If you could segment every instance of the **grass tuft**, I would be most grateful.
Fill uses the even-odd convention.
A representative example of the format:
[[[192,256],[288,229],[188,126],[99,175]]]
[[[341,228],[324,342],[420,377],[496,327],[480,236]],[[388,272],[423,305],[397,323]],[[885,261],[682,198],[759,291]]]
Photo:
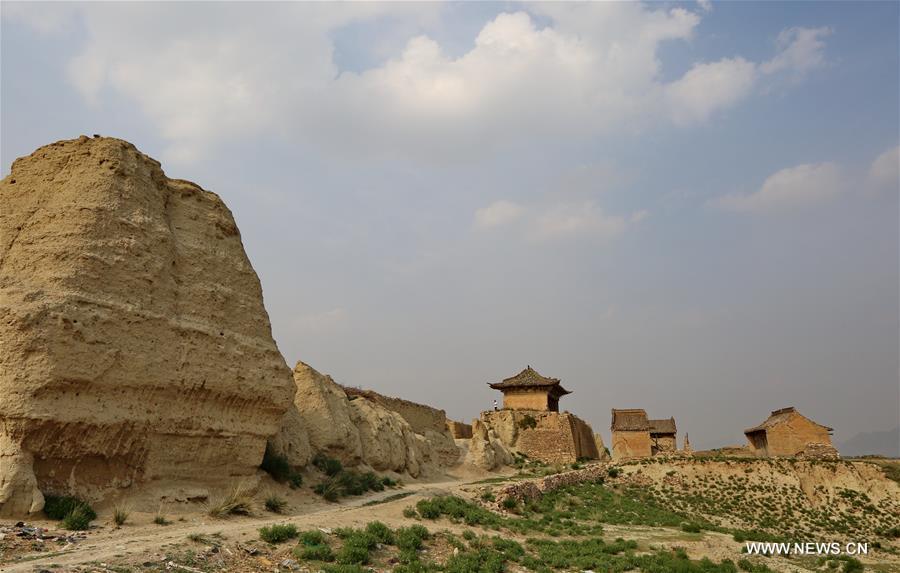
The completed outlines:
[[[211,501],[207,506],[207,514],[212,517],[217,518],[223,518],[232,515],[248,515],[253,511],[256,489],[240,481],[221,497]]]

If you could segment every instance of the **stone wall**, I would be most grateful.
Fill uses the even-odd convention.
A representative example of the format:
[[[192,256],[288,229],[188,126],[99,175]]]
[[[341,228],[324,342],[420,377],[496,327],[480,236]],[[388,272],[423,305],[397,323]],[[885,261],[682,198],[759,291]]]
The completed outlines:
[[[539,497],[544,494],[562,487],[588,481],[594,481],[600,478],[605,478],[608,472],[608,466],[604,464],[593,464],[582,469],[564,472],[533,480],[524,480],[504,486],[495,492],[496,508],[503,509],[503,501],[508,498],[512,498],[520,502],[530,499]]]
[[[471,439],[473,434],[472,425],[448,419],[446,425],[448,431],[454,439]]]
[[[480,420],[494,432],[505,445],[526,455],[531,458],[551,463],[572,463],[581,458],[597,459],[599,455],[592,430],[588,424],[572,414],[542,411],[504,410],[483,412]]]
[[[651,454],[651,443],[650,436],[648,431],[620,431],[614,430],[612,433],[612,457],[616,460],[638,457],[649,457]]]

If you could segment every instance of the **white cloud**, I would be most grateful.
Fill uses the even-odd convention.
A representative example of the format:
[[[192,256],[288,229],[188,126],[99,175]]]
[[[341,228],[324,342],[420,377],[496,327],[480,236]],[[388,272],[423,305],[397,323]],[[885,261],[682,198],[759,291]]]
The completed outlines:
[[[826,62],[824,55],[825,44],[823,38],[833,33],[830,28],[806,28],[792,27],[781,32],[776,43],[779,49],[778,53],[774,58],[760,66],[761,73],[770,74],[787,71],[797,75],[802,75],[810,71],[824,67]]]
[[[484,24],[470,50],[454,58],[434,39],[424,35],[410,39],[403,51],[379,66],[360,72],[340,72],[334,62],[334,32],[353,22],[370,21],[387,11],[395,18],[432,22],[441,6],[379,3],[287,3],[266,5],[185,3],[123,4],[102,3],[77,6],[85,28],[86,43],[69,65],[70,80],[89,101],[111,92],[132,100],[170,145],[167,159],[189,161],[204,154],[219,141],[275,133],[349,153],[396,153],[438,160],[463,153],[476,153],[525,138],[593,136],[645,129],[672,122],[679,126],[704,121],[750,96],[761,75],[813,69],[821,63],[824,31],[794,28],[782,34],[775,58],[760,65],[737,56],[695,64],[683,77],[667,83],[662,80],[659,54],[666,42],[690,40],[701,19],[700,12],[632,3],[555,3],[526,5],[528,12],[502,13]],[[539,28],[531,14],[545,18],[550,24]]]
[[[510,201],[502,200],[494,202],[487,206],[476,210],[475,215],[475,227],[481,229],[487,229],[504,226],[520,218],[524,212],[524,207]]]
[[[621,235],[626,229],[628,222],[625,217],[609,215],[603,212],[595,203],[589,201],[579,204],[560,204],[537,216],[535,220],[535,238],[539,240],[550,240],[581,236],[591,236],[603,239],[610,239]]]
[[[697,0],[697,3],[700,8],[705,12],[710,12],[712,9],[712,1],[710,0]]]
[[[649,215],[649,211],[645,210],[639,210],[639,211],[632,213],[629,218],[629,222],[633,223],[637,223],[646,219]]]
[[[748,95],[757,77],[756,65],[741,58],[733,58],[711,63],[696,64],[680,79],[666,86],[666,97],[671,116],[675,122],[681,125],[708,119],[713,113],[731,106]]]
[[[821,163],[817,164],[804,164],[780,170],[767,178],[759,190],[753,193],[742,195],[729,195],[721,198],[714,202],[720,208],[733,211],[755,213],[764,213],[790,210],[830,200],[841,193],[842,188],[839,167],[833,163]]]
[[[649,217],[649,212],[645,210],[636,211],[627,216],[606,214],[594,201],[574,202],[558,202],[547,205],[541,204],[523,205],[501,200],[475,211],[475,229],[490,229],[505,226],[516,221],[523,221],[518,227],[521,238],[532,241],[543,242],[572,238],[598,238],[602,240],[609,240],[619,236],[631,226]]]
[[[900,186],[900,146],[888,150],[879,155],[872,163],[868,173],[869,180],[876,188],[889,188],[897,191]]]

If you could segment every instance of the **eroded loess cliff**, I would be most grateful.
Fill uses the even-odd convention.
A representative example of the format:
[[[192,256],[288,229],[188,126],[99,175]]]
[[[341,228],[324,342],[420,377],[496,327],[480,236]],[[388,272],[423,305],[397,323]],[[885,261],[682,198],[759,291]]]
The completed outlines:
[[[402,414],[384,406],[373,392],[369,398],[365,393],[355,392],[350,396],[329,376],[322,374],[303,362],[298,362],[293,373],[297,389],[294,406],[285,416],[281,430],[270,442],[275,452],[288,458],[289,463],[295,466],[305,466],[316,452],[336,458],[348,466],[367,466],[379,471],[406,473],[413,477],[457,463],[460,451],[446,433],[427,430],[419,434]]]
[[[8,514],[39,510],[43,503],[40,490],[95,496],[103,490],[159,478],[201,481],[253,474],[261,461],[267,437],[276,433],[295,392],[290,372],[274,343],[258,279],[245,253],[232,215],[218,196],[190,182],[166,178],[158,163],[123,140],[83,137],[46,146],[15,162],[0,186],[0,392],[0,512]]]

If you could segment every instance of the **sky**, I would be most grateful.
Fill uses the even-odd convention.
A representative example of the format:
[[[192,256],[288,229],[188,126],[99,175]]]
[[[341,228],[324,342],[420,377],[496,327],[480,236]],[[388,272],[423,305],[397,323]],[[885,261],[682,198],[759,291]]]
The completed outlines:
[[[168,176],[191,180],[220,195],[233,212],[250,259],[260,278],[275,338],[289,366],[301,359],[340,382],[441,407],[453,418],[470,421],[500,396],[486,386],[530,366],[573,391],[559,405],[583,418],[609,441],[610,408],[643,407],[653,418],[673,417],[696,449],[743,443],[742,429],[761,423],[771,410],[791,405],[834,430],[836,442],[900,425],[900,191],[900,32],[899,2],[499,3],[4,3],[0,4],[0,161],[6,176],[13,160],[46,143],[95,133],[123,138],[160,161]]]

